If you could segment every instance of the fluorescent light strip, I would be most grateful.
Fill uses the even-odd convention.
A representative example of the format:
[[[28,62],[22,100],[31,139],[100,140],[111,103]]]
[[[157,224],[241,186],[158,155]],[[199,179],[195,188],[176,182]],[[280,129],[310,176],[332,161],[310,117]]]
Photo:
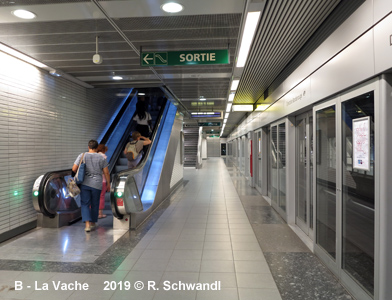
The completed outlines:
[[[224,119],[227,119],[229,117],[229,113],[226,113]]]
[[[260,104],[256,107],[255,111],[263,111],[267,109],[270,105],[271,104]]]
[[[239,80],[234,80],[232,81],[231,90],[233,91],[237,89],[239,84]]]
[[[253,111],[253,105],[233,105],[232,107],[232,111],[235,112],[249,112]]]
[[[40,68],[47,69],[51,69],[46,65],[24,54],[16,50],[1,43],[0,44],[0,51],[4,52],[17,58]]]
[[[231,102],[234,100],[235,94],[236,93],[231,93],[229,96],[228,101]]]
[[[226,112],[229,113],[230,113],[232,105],[232,103],[228,103],[226,108]]]
[[[236,66],[239,67],[244,67],[248,56],[251,45],[254,35],[258,22],[260,14],[260,11],[256,12],[248,12],[247,17],[243,33],[240,49],[238,57]]]

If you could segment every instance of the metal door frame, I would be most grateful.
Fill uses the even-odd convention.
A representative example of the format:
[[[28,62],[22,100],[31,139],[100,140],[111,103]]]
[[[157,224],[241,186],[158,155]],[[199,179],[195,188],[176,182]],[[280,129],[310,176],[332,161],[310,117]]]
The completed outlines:
[[[306,206],[307,221],[306,223],[302,220],[298,218],[297,214],[298,203],[297,194],[298,182],[298,178],[296,175],[296,187],[295,194],[296,192],[295,203],[295,222],[300,229],[308,236],[313,240],[314,236],[314,230],[310,226],[310,209],[311,205],[310,198],[312,190],[310,184],[311,183],[310,178],[310,147],[311,141],[310,137],[313,135],[313,131],[310,133],[310,118],[313,117],[313,113],[311,109],[310,111],[295,116],[296,135],[295,140],[295,159],[296,157],[295,166],[295,171],[299,170],[298,169],[298,160],[299,153],[298,134],[298,130],[297,123],[301,120],[305,120],[305,127],[307,138],[306,142],[306,146],[307,152],[305,157],[307,162],[306,169],[306,177],[307,181],[306,188],[306,195],[307,199]]]
[[[280,168],[277,168],[278,172],[277,180],[278,192],[278,198],[276,203],[273,201],[272,196],[272,189],[271,192],[271,206],[280,214],[283,219],[287,222],[287,205],[288,207],[287,198],[286,196],[286,211],[283,210],[280,206],[280,179],[279,172]],[[279,143],[280,139],[279,134],[279,125],[284,123],[285,127],[285,150],[287,154],[287,149],[288,145],[287,138],[287,130],[288,126],[287,125],[288,120],[289,119],[285,118],[270,124],[270,145],[268,146],[271,146],[271,142],[272,138],[271,133],[271,128],[275,126],[277,127],[277,141],[278,153],[279,151]],[[287,190],[287,169],[286,167],[286,192]],[[270,163],[269,168],[271,168],[272,167]],[[270,172],[270,175],[272,175],[272,172]],[[287,168],[287,164],[286,162],[286,166]],[[272,180],[271,183],[272,185]]]
[[[314,200],[313,212],[314,244],[314,251],[328,267],[343,283],[352,295],[358,300],[366,300],[379,299],[379,283],[380,263],[379,259],[380,245],[380,225],[379,221],[380,213],[380,177],[380,143],[379,139],[380,133],[380,100],[378,86],[378,80],[377,78],[354,88],[328,101],[322,103],[313,107],[313,137],[316,138],[316,112],[324,108],[335,105],[336,147],[336,262],[331,257],[324,249],[317,245],[316,229],[317,209],[317,194],[316,185],[317,165],[316,161],[317,151],[317,143],[314,142],[313,198]],[[370,91],[374,92],[375,125],[374,123],[375,137],[374,150],[376,159],[375,160],[375,238],[374,280],[374,298],[369,295],[346,271],[342,269],[342,167],[343,163],[342,156],[342,103]]]

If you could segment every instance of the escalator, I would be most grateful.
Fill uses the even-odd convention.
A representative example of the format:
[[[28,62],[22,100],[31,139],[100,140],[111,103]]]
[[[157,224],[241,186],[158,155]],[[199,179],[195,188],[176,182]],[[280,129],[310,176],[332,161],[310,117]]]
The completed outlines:
[[[99,142],[104,143],[108,146],[107,159],[110,165],[112,191],[106,195],[106,203],[112,210],[114,218],[122,220],[124,216],[149,210],[153,205],[158,186],[156,179],[159,172],[157,163],[162,161],[162,153],[165,158],[175,118],[179,116],[177,112],[177,106],[168,101],[162,105],[157,113],[151,112],[153,120],[152,144],[148,148],[141,161],[135,169],[129,171],[126,166],[126,159],[123,155],[123,151],[133,129],[132,124],[132,117],[135,111],[135,106],[137,99],[137,92],[129,95],[129,100],[122,109],[121,115],[116,117],[117,121],[110,125],[113,132],[109,135],[105,134]],[[33,188],[33,204],[38,213],[38,223],[40,227],[59,227],[70,224],[80,219],[80,201],[79,196],[73,198],[67,194],[66,183],[71,174],[71,170],[51,171],[37,178]],[[162,172],[163,163],[159,168]],[[150,106],[157,107],[155,104]]]

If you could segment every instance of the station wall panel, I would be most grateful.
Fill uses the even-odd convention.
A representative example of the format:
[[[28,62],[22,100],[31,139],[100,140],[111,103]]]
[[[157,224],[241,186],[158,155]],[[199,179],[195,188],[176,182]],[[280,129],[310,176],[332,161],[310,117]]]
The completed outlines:
[[[116,96],[105,90],[87,89],[62,78],[55,78],[44,71],[1,52],[0,53],[0,162],[2,167],[0,173],[0,234],[37,220],[36,214],[32,204],[32,186],[37,177],[49,171],[70,169],[78,154],[86,150],[89,139],[97,139],[117,108],[119,104]]]

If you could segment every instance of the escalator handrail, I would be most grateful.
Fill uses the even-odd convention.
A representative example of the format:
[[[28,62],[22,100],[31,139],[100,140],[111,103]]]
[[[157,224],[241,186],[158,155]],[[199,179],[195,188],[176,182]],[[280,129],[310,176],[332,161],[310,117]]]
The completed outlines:
[[[113,176],[111,184],[110,199],[113,214],[116,218],[121,219],[123,218],[123,215],[118,211],[115,196],[115,188],[117,185],[117,181],[122,177],[134,176],[135,175],[143,170],[146,164],[148,158],[153,148],[157,142],[157,134],[161,124],[164,116],[164,112],[170,101],[166,99],[165,103],[161,107],[151,135],[151,139],[152,143],[148,147],[146,152],[139,163],[135,168],[124,170],[117,173]],[[143,185],[144,187],[144,182]]]
[[[97,141],[101,144],[106,144],[116,127],[117,126],[125,111],[126,110],[137,93],[138,92],[133,89],[131,89],[130,93],[129,93],[127,98],[122,106],[118,112],[117,116],[115,118],[111,124],[101,140],[102,141]]]
[[[45,188],[49,179],[53,177],[54,174],[63,173],[71,175],[72,170],[70,169],[65,169],[67,170],[54,171],[48,172],[44,174],[39,186],[38,201],[38,203],[39,209],[42,214],[51,218],[55,218],[55,214],[51,212],[50,211],[46,206],[46,203],[44,198],[45,196]]]
[[[112,156],[108,162],[109,164],[109,172],[111,175],[115,167],[116,163],[122,152],[125,146],[125,145],[129,138],[129,134],[133,131],[134,127],[133,116],[134,118],[136,111],[132,116],[129,123],[126,128],[122,137],[120,141],[116,147],[115,151],[114,151]],[[136,102],[137,100],[137,94],[135,94],[129,103],[130,106],[134,97]]]

